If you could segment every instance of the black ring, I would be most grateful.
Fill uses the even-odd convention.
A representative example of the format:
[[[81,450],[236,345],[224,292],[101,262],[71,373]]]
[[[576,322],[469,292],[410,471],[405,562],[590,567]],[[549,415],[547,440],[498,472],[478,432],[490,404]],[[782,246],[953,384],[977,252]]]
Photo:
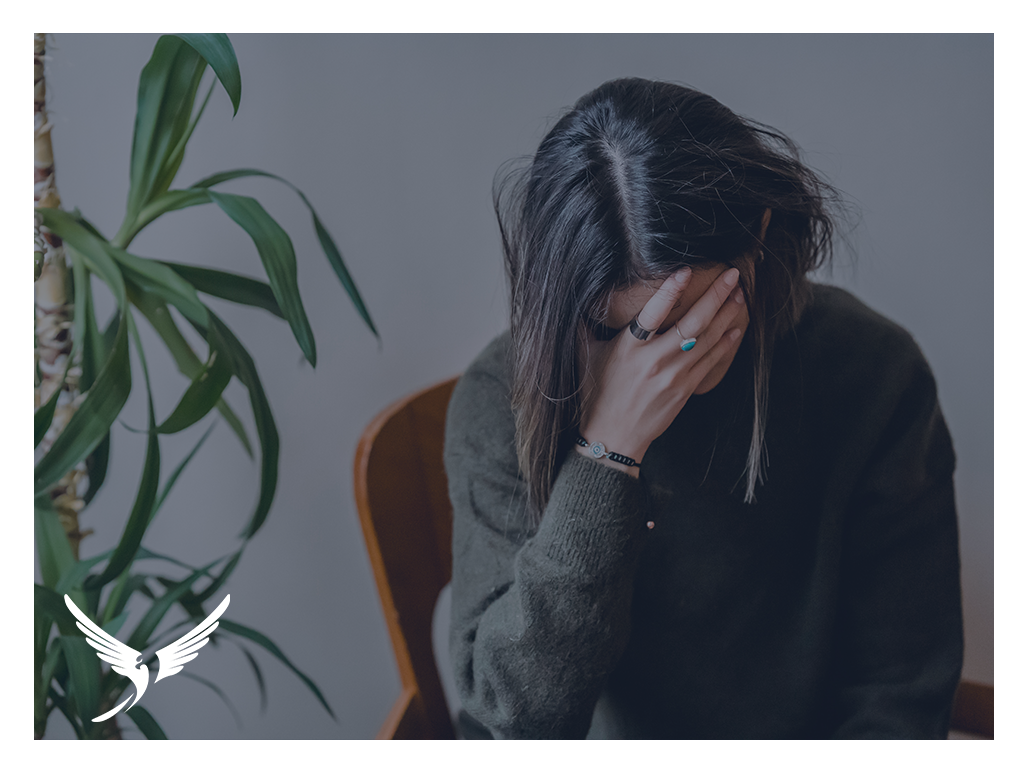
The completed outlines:
[[[640,326],[635,315],[629,324],[629,332],[636,338],[642,341],[647,341],[655,331],[646,330]]]

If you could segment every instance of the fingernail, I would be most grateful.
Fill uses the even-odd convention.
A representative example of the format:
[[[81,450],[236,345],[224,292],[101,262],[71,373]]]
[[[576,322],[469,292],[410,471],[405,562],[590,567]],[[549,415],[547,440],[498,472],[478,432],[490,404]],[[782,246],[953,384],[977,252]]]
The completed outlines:
[[[741,330],[737,329],[733,329],[729,334],[730,341],[736,341],[741,335]]]
[[[723,278],[726,284],[731,286],[735,284],[739,277],[739,271],[734,268],[724,274]]]
[[[681,283],[685,283],[689,278],[691,274],[690,267],[682,269],[678,272],[677,277],[677,281]]]
[[[744,300],[742,289],[738,287],[733,293],[733,299],[737,304],[742,304]]]

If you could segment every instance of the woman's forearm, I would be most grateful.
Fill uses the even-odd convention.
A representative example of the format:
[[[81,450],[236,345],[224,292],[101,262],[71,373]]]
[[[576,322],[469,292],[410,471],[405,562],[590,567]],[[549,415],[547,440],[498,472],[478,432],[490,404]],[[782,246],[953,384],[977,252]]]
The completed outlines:
[[[500,737],[583,737],[587,732],[597,697],[629,638],[633,579],[647,530],[643,487],[637,479],[571,452],[563,464],[541,523],[534,533],[525,520],[525,486],[518,478],[513,449],[483,436],[498,426],[484,417],[492,399],[480,393],[474,374],[456,389],[448,430],[447,465],[454,515],[451,650],[459,692],[466,710]],[[489,392],[490,381],[479,380]]]

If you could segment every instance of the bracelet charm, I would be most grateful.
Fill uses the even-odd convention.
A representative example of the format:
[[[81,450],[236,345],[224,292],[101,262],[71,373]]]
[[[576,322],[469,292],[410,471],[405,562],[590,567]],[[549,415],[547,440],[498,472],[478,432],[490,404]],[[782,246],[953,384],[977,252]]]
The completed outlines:
[[[601,442],[590,443],[581,436],[577,436],[577,444],[589,450],[592,456],[597,459],[606,458],[617,463],[630,467],[639,466],[637,461],[627,456],[613,452],[608,451]]]

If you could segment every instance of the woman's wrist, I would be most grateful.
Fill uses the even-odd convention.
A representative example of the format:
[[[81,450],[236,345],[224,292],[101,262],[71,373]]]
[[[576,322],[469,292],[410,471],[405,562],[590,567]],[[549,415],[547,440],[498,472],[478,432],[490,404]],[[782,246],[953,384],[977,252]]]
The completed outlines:
[[[600,434],[588,431],[589,435],[578,434],[576,448],[577,452],[602,464],[622,471],[635,477],[639,477],[639,465],[647,448],[631,448],[626,444],[619,445],[617,438],[611,445],[602,439]],[[622,449],[628,449],[628,453]]]
[[[588,448],[576,445],[575,450],[582,455],[598,463],[621,471],[635,478],[639,478],[639,466],[627,466],[611,460],[611,459],[604,457],[597,458]]]
[[[650,440],[642,441],[638,433],[607,423],[592,422],[579,427],[579,436],[586,440],[588,444],[602,443],[606,451],[611,451],[630,458],[640,464],[650,444]]]

